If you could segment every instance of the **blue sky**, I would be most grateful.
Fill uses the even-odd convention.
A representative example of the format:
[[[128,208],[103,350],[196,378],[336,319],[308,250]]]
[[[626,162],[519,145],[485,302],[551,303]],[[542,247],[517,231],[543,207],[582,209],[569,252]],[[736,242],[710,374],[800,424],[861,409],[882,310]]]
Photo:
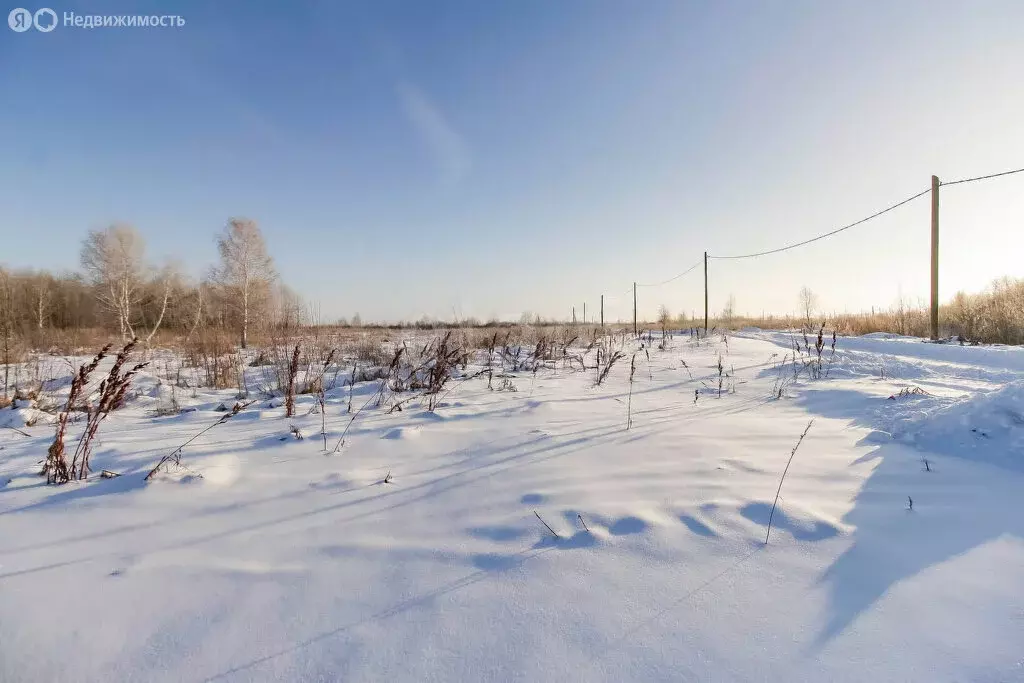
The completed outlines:
[[[74,268],[84,232],[117,221],[131,222],[145,235],[150,259],[176,258],[197,276],[215,259],[213,236],[230,215],[258,220],[283,277],[330,319],[359,311],[365,319],[471,316],[568,315],[572,305],[593,311],[606,293],[608,319],[629,316],[629,284],[665,280],[695,263],[703,254],[743,253],[795,242],[857,219],[927,187],[931,173],[948,180],[1024,166],[1023,2],[743,2],[503,0],[492,2],[221,2],[52,4],[60,14],[180,14],[187,24],[175,29],[59,27],[49,34],[0,32],[0,261],[13,267]],[[927,295],[929,204],[923,199],[853,231],[802,249],[753,261],[711,262],[711,307],[718,310],[731,293],[740,312],[794,311],[800,286],[810,285],[828,310],[858,310]],[[1024,179],[1024,175],[942,189],[942,291],[982,289],[996,275],[1024,276]],[[641,314],[698,310],[702,303],[700,268],[667,286],[640,289]]]

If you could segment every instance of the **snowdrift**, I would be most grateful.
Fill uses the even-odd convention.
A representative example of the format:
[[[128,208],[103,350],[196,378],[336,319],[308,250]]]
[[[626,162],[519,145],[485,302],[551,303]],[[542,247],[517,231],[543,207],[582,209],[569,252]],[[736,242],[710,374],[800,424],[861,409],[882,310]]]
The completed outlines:
[[[927,412],[923,411],[900,421],[894,427],[892,438],[930,452],[956,456],[1024,471],[1024,381],[1017,381],[994,391],[972,395]]]

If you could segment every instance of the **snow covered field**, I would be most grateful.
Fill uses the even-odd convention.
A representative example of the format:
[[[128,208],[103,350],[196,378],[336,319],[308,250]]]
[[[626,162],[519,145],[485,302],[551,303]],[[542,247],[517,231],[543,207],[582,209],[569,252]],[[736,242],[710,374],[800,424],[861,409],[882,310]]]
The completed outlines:
[[[142,479],[159,458],[220,417],[214,407],[235,401],[233,390],[179,396],[185,414],[157,417],[145,395],[103,423],[93,466],[123,475],[52,488],[35,475],[54,432],[48,424],[0,432],[0,681],[972,681],[1024,681],[1024,349],[927,344],[904,338],[840,338],[828,379],[791,381],[792,335],[748,330],[725,341],[676,336],[667,349],[639,353],[630,400],[630,348],[602,386],[594,386],[596,371],[544,370],[511,378],[515,391],[489,391],[486,378],[468,380],[452,391],[434,413],[414,403],[398,413],[369,409],[356,419],[339,454],[323,454],[313,396],[299,396],[299,418],[288,420],[278,402],[261,401],[187,447],[182,461],[203,477]],[[348,389],[337,388],[326,400],[331,448],[347,423]],[[768,546],[764,534],[779,479],[797,439],[814,419],[785,479]],[[355,386],[357,408],[378,383]],[[718,356],[728,376],[718,396]],[[307,439],[288,436],[293,423]]]

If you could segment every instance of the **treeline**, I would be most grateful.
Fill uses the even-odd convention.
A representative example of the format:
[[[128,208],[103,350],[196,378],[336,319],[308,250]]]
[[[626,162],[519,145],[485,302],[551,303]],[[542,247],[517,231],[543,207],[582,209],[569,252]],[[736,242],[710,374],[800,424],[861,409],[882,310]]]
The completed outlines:
[[[235,331],[240,345],[245,346],[252,331],[269,326],[297,326],[308,322],[302,298],[280,281],[257,224],[249,219],[232,218],[216,237],[219,260],[199,281],[186,276],[179,264],[167,261],[157,263],[148,259],[143,238],[133,226],[120,224],[89,232],[81,243],[79,271],[57,273],[34,270],[12,270],[0,265],[0,339],[6,348],[15,338],[44,349],[48,331],[94,329],[114,331],[124,339],[136,337],[149,342],[160,331],[188,335],[209,327]]]
[[[8,365],[15,351],[47,350],[70,338],[82,339],[81,331],[97,331],[97,336],[109,338],[111,331],[125,340],[136,337],[144,342],[188,340],[210,329],[246,348],[253,333],[285,331],[322,322],[307,309],[301,297],[280,280],[262,234],[255,221],[233,217],[215,237],[219,259],[200,279],[190,278],[172,261],[155,262],[148,256],[142,236],[132,226],[120,224],[87,233],[80,247],[80,270],[61,273],[0,267],[0,362]],[[940,309],[940,331],[970,342],[1024,344],[1024,279],[1001,278],[979,294],[958,293]],[[867,314],[824,314],[817,310],[816,296],[807,286],[799,293],[799,315],[753,319],[736,316],[733,296],[714,321],[719,327],[817,325],[822,321],[846,334],[881,332],[924,336],[929,333],[926,309],[899,303],[890,310]],[[434,329],[448,327],[504,327],[510,323],[494,320],[483,322],[472,318],[452,321],[424,318],[418,321],[365,326]],[[656,324],[684,327],[701,324],[702,319],[673,318],[663,306]],[[536,326],[564,324],[527,312],[521,316],[518,324]],[[336,325],[361,327],[364,323],[356,313],[351,320],[336,320]]]

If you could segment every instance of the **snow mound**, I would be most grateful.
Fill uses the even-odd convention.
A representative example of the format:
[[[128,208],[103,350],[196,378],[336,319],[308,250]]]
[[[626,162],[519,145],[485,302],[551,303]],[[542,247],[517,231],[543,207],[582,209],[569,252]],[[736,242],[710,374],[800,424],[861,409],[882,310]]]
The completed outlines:
[[[387,431],[382,436],[383,439],[394,440],[399,440],[413,438],[419,436],[419,432],[418,428],[401,427],[397,427]]]
[[[965,457],[1017,470],[1024,470],[1024,381],[1017,381],[994,391],[978,394],[949,404],[930,412],[922,413],[902,423],[892,434],[895,439],[937,453]]]
[[[15,409],[0,411],[0,428],[4,428],[9,427],[17,429],[39,425],[46,425],[54,423],[57,418],[53,415],[33,407],[23,407]]]

